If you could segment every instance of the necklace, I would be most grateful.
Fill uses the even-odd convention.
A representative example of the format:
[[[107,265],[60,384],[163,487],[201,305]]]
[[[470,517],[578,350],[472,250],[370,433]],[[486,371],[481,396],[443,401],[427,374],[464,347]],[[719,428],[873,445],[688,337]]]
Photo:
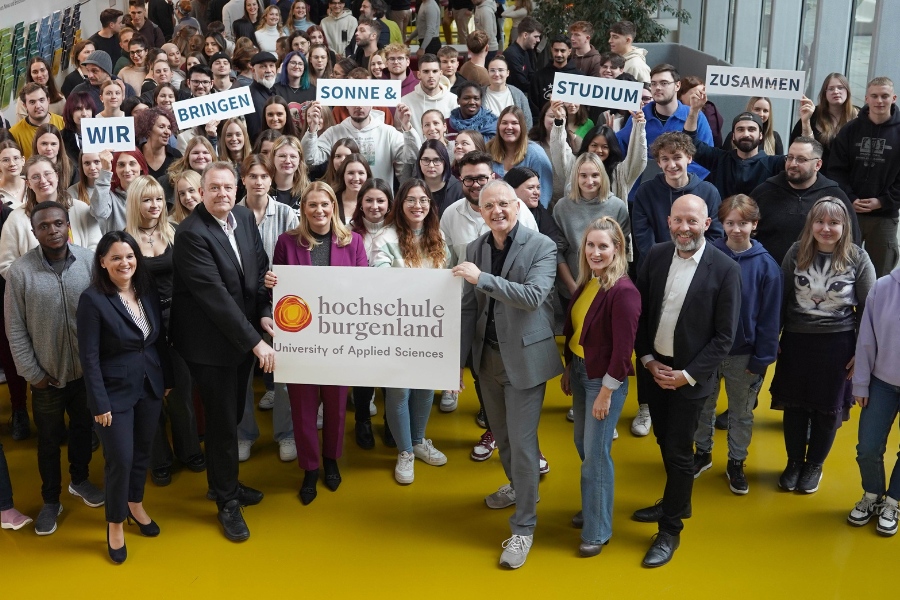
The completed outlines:
[[[147,234],[147,238],[144,240],[149,246],[152,250],[154,241],[153,237],[159,225],[158,221],[157,224],[149,228],[137,227],[142,233]]]

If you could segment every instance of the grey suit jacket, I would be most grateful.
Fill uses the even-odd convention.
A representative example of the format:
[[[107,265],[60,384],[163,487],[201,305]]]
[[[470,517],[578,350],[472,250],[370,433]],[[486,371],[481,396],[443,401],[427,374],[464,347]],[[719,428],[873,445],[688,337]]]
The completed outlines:
[[[556,272],[556,243],[538,232],[519,226],[499,277],[491,275],[491,255],[492,233],[488,232],[469,244],[466,251],[466,260],[475,264],[482,270],[477,286],[465,281],[462,303],[461,336],[461,367],[472,349],[475,370],[480,368],[490,297],[495,299],[494,313],[497,336],[505,369],[513,388],[529,389],[560,375],[564,370],[553,332],[553,313],[548,299],[554,284]]]

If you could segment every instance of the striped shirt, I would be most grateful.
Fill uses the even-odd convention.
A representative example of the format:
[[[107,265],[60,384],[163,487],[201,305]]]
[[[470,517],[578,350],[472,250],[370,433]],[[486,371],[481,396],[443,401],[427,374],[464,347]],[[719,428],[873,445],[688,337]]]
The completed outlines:
[[[128,303],[120,293],[119,297],[129,315],[137,326],[141,329],[145,340],[148,338],[152,330],[152,328],[146,316],[141,300],[137,299],[139,311],[138,315],[134,312]]]
[[[265,214],[262,222],[258,223],[258,228],[263,245],[269,261],[269,268],[271,269],[275,246],[280,235],[299,226],[298,217],[291,207],[269,196]],[[246,196],[238,205],[247,207]]]

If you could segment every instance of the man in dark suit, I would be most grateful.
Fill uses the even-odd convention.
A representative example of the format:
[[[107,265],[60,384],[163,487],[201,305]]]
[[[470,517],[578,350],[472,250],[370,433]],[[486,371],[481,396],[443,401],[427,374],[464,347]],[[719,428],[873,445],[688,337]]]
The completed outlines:
[[[255,356],[264,372],[274,372],[275,352],[262,338],[263,329],[271,335],[274,330],[268,293],[263,283],[269,263],[252,211],[235,205],[236,177],[230,162],[214,162],[207,166],[202,177],[201,194],[203,201],[179,227],[175,238],[173,296],[171,312],[171,338],[176,349],[184,358],[194,379],[198,384],[206,415],[205,441],[210,488],[219,509],[219,519],[229,540],[242,541],[249,537],[249,532],[239,507],[259,503],[263,493],[238,484],[237,426],[243,414],[246,391]]]
[[[741,296],[741,273],[737,263],[705,241],[704,233],[711,223],[704,200],[695,195],[684,195],[672,205],[668,223],[673,241],[653,245],[642,267],[636,284],[641,295],[642,307],[635,345],[636,354],[654,381],[639,402],[648,404],[667,475],[662,503],[634,512],[634,519],[643,522],[659,522],[659,532],[643,560],[645,567],[659,567],[669,562],[680,543],[682,519],[690,516],[693,478],[693,437],[704,402],[715,386],[718,365],[728,354],[732,346],[740,314]]]

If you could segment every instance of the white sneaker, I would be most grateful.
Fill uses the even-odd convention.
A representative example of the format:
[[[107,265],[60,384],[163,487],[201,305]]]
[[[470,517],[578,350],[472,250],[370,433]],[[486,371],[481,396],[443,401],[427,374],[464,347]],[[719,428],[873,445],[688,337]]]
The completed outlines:
[[[374,396],[370,401],[369,405],[369,409],[370,417],[372,416],[376,416],[377,414],[377,408],[374,401]]]
[[[503,550],[500,561],[500,565],[515,569],[519,568],[524,564],[530,549],[533,543],[533,535],[524,536],[515,534],[502,543]]]
[[[278,442],[279,446],[279,457],[282,462],[289,462],[297,460],[297,452],[295,440],[294,438],[288,438]]]
[[[876,494],[866,492],[861,499],[854,507],[848,516],[848,522],[854,526],[861,526],[865,525],[870,521],[872,517],[878,514],[881,507]]]
[[[395,478],[398,483],[406,485],[407,484],[411,484],[414,480],[414,465],[415,455],[404,451],[399,453],[395,469]]]
[[[445,390],[442,392],[439,409],[443,412],[453,412],[458,407],[458,393],[454,391],[449,391]]]
[[[275,395],[274,391],[266,391],[259,401],[258,405],[258,409],[262,411],[266,411],[274,409],[274,401]]]
[[[638,437],[643,437],[649,435],[651,424],[651,419],[648,405],[644,404],[639,404],[639,410],[632,423],[631,430],[632,434]]]
[[[574,422],[574,408],[570,408],[567,413],[566,415],[566,419],[570,422]]]
[[[434,447],[431,439],[425,439],[420,445],[413,444],[413,453],[415,457],[433,466],[441,466],[447,464],[447,457],[441,452]]]
[[[251,448],[254,443],[253,441],[243,440],[238,440],[238,446],[239,462],[245,462],[250,458],[250,454]]]
[[[323,429],[323,412],[324,406],[323,404],[319,404],[317,415],[317,420],[316,422],[318,431]]]
[[[876,527],[876,531],[880,534],[886,536],[892,536],[896,534],[898,527],[898,517],[900,517],[900,508],[898,508],[898,501],[886,496],[882,504]]]
[[[618,439],[619,435],[617,429],[618,428],[614,428],[613,439],[614,440]]]
[[[492,509],[502,509],[514,505],[516,502],[516,496],[515,491],[510,484],[505,484],[500,486],[497,492],[485,497],[485,502],[488,507]]]

